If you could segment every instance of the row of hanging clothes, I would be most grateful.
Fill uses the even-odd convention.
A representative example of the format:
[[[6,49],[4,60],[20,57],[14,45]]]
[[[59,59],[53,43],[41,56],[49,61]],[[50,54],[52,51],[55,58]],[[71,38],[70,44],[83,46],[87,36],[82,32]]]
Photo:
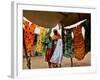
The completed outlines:
[[[30,70],[31,68],[31,61],[32,63],[31,57],[34,56],[40,55],[44,55],[44,51],[43,53],[44,47],[43,40],[46,35],[47,31],[48,33],[48,28],[42,27],[33,23],[28,22],[30,21],[24,20],[23,21],[23,49],[24,55],[26,58],[27,66]]]
[[[85,21],[78,25],[71,28],[65,29],[64,27],[62,34],[63,32],[63,45],[64,43],[63,48],[64,56],[69,58],[73,58],[74,56],[77,60],[81,60],[84,59],[85,55],[89,52],[90,52],[90,47],[91,49],[90,45],[91,47],[90,43],[91,45],[91,39],[90,41],[91,37],[91,33],[90,29],[91,31],[89,20],[85,20]]]
[[[36,54],[34,52],[42,53],[42,48],[43,44],[42,43],[45,36],[48,31],[48,28],[45,28],[37,25],[33,23],[31,24],[28,23],[30,22],[24,21],[23,23],[24,25],[23,30],[24,34],[23,32],[24,38],[23,39],[25,44],[26,50],[26,52],[27,54],[33,56],[31,55]]]
[[[46,41],[48,42],[49,39],[50,38],[48,37],[53,35],[52,31],[53,33],[53,29],[51,28],[47,28],[39,26],[33,23],[31,24],[30,25],[28,21],[23,21],[24,26],[23,29],[23,36],[24,34],[23,39],[25,42],[26,50],[27,54],[31,54],[32,56],[33,51],[35,51],[42,54],[42,55],[46,54],[44,52],[45,47],[44,49],[45,45],[43,42],[47,42]]]
[[[74,57],[79,60],[81,60],[85,57],[86,53],[88,53],[90,50],[90,27],[89,23],[90,24],[88,20],[85,21],[81,24],[73,28],[69,28],[69,29],[62,28],[62,32],[61,36],[63,36],[57,41],[53,42],[53,39],[55,39],[59,36],[52,36],[52,40],[50,36],[50,35],[52,32],[52,28],[47,28],[39,26],[33,23],[30,24],[29,22],[24,20],[23,23],[24,24],[23,31],[23,36],[24,34],[23,38],[25,52],[27,53],[27,56],[31,56],[36,53],[38,53],[44,56],[45,55],[47,59],[48,56],[49,61],[54,62],[61,63],[63,54],[66,57],[72,58]],[[85,31],[85,36],[83,39],[82,31],[82,27],[84,27]],[[48,55],[46,54],[47,52],[48,51],[53,54]],[[57,53],[58,51],[59,53],[60,54],[56,55],[52,53]],[[59,43],[62,42],[62,45],[58,44],[57,43]],[[29,62],[30,58],[28,59],[27,59],[28,61],[26,62]],[[54,44],[55,44],[56,42],[56,47],[56,49]],[[59,60],[55,60],[57,59],[59,58]],[[57,45],[61,45],[59,46],[57,46]]]
[[[65,39],[64,44],[65,42],[64,47],[64,55],[67,57],[74,57],[78,59],[79,60],[83,59],[85,55],[85,46],[83,37],[81,28],[83,27],[80,26],[78,26],[72,29],[68,29],[63,32],[65,32],[64,41]],[[74,36],[72,39],[72,33],[73,31],[73,36]]]

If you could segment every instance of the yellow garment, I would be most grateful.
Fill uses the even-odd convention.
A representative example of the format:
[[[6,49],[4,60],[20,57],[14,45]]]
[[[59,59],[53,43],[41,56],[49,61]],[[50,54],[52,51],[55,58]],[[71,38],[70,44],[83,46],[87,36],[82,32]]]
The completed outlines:
[[[47,28],[41,27],[40,28],[40,36],[39,34],[36,46],[36,51],[40,53],[42,52],[42,46],[43,48],[42,43],[44,38],[48,30]]]

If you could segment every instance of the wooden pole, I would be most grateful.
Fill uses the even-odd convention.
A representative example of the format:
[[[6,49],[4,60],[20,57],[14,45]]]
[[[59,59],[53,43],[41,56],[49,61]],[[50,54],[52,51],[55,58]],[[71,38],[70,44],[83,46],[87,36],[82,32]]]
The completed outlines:
[[[71,56],[70,60],[71,58],[71,67],[73,67],[73,58]]]

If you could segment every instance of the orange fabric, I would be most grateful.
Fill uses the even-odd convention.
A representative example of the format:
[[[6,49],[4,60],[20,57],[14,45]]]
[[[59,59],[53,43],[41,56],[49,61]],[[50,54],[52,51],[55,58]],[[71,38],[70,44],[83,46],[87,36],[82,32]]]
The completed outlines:
[[[29,22],[24,20],[23,19],[23,23],[25,26],[29,26]]]
[[[31,54],[33,50],[33,46],[34,36],[34,31],[36,27],[36,25],[34,24],[29,25],[29,23],[27,21],[23,23],[25,25],[24,30],[24,37],[25,43],[27,54],[31,55],[29,54]]]
[[[60,34],[56,34],[58,35],[53,35],[52,38],[53,40],[61,38]]]
[[[74,36],[73,41],[73,49],[74,55],[76,59],[81,60],[84,58],[85,54],[85,47],[84,40],[82,34],[81,26],[76,26],[78,27],[73,28],[73,32]]]

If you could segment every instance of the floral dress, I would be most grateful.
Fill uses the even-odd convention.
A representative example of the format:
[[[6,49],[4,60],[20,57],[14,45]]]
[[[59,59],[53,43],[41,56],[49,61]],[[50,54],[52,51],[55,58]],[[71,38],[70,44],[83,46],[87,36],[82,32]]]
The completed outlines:
[[[25,27],[24,27],[23,31],[24,29],[24,39],[25,45],[24,45],[26,49],[26,51],[28,55],[32,55],[33,49],[34,35],[34,31],[36,27],[36,25],[34,24],[29,25],[27,21],[26,23],[24,22]]]

